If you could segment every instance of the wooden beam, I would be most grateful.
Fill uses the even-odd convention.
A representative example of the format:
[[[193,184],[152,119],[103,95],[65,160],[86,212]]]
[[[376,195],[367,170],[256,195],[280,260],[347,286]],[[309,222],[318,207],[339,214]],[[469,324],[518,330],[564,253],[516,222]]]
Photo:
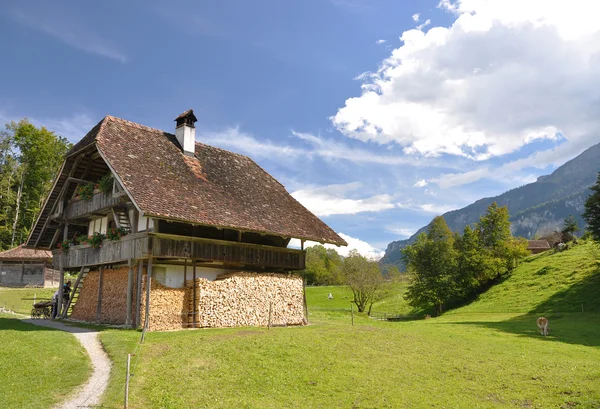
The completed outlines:
[[[60,236],[61,230],[62,229],[58,228],[55,233],[50,244],[49,248],[52,249],[57,241],[59,236]]]
[[[196,263],[195,256],[192,260],[193,272],[193,283],[192,287],[193,291],[193,296],[192,327],[196,329],[196,325],[197,319],[196,317],[197,313],[197,295],[196,274]]]
[[[128,272],[127,295],[127,302],[126,309],[127,307],[125,326],[128,327],[132,327],[132,311],[133,289],[133,260],[130,258],[128,261]]]
[[[24,282],[24,269],[25,263],[26,262],[22,261],[21,268],[21,272],[20,283],[23,284]]]
[[[99,268],[98,293],[97,291],[98,298],[97,299],[96,322],[100,322],[101,320],[102,296],[103,274],[103,268],[101,265]]]
[[[57,313],[56,317],[59,318],[61,317],[62,308],[63,304],[63,295],[64,275],[64,271],[65,259],[66,255],[64,251],[61,251],[60,256],[60,263],[59,282],[58,297],[57,302],[56,313]],[[68,223],[65,223],[63,233],[63,241],[66,241],[68,238],[68,227],[69,227]]]
[[[149,237],[148,246],[148,262],[147,271],[146,278],[147,276],[146,283],[146,304],[145,315],[144,328],[147,332],[149,329],[149,322],[150,300],[151,291],[152,269],[152,255],[153,239]]]
[[[136,325],[135,323],[136,328],[139,328],[141,323],[141,300],[142,284],[143,264],[144,264],[143,260],[139,260],[138,271],[137,275],[136,288]]]

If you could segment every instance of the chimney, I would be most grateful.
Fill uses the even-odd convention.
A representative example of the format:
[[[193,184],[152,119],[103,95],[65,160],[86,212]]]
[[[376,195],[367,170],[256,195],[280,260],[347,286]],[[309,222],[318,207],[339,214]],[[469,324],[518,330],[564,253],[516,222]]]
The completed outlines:
[[[191,108],[181,114],[175,119],[176,123],[176,137],[185,155],[191,156],[195,156],[195,123],[197,120]]]

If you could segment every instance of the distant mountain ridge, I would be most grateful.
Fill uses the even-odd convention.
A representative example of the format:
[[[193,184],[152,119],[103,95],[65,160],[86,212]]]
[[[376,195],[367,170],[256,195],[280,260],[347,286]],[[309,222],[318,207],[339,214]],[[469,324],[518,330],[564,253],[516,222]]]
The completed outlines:
[[[576,218],[579,226],[583,227],[585,223],[581,216],[584,209],[584,203],[590,192],[589,187],[595,183],[600,169],[600,144],[596,144],[561,166],[549,175],[541,176],[534,182],[508,191],[495,197],[481,199],[461,209],[445,212],[443,216],[452,231],[461,232],[468,225],[472,225],[477,222],[491,203],[495,201],[500,206],[507,206],[512,224],[511,229],[513,235],[531,239],[537,234],[544,234],[562,226],[564,219],[571,214]],[[393,264],[403,268],[400,250],[413,243],[421,232],[426,231],[426,225],[408,239],[393,242],[388,245],[384,257],[379,261],[382,265]]]

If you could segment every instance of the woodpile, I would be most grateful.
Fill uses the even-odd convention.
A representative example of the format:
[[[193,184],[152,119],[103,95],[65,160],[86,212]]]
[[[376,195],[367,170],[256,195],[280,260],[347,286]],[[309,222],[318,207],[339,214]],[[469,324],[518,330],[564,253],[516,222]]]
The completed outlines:
[[[186,292],[185,288],[171,288],[164,286],[153,279],[151,283],[149,320],[149,331],[160,331],[185,328],[187,325],[187,305],[184,301]],[[141,324],[143,328],[145,318],[146,292],[145,293],[146,284],[145,275],[142,282],[144,290],[142,294],[142,300],[140,308],[141,314]]]
[[[303,302],[303,285],[301,277],[269,273],[255,273],[239,272],[223,280],[209,281],[203,278],[196,279],[195,285],[190,281],[186,282],[186,300],[190,314],[188,320],[188,327],[225,327],[248,326],[267,326],[271,314],[271,325],[302,325],[306,323]],[[197,318],[194,324],[194,289],[196,293],[196,305],[195,314]]]
[[[128,267],[116,269],[104,269],[103,273],[101,295],[101,309],[100,322],[103,323],[120,325],[125,324],[127,309],[127,297]],[[89,271],[84,280],[83,286],[80,291],[72,312],[71,318],[89,322],[97,322],[98,288],[99,274],[99,270]],[[135,304],[136,296],[136,286],[137,266],[134,270],[133,303],[132,301],[133,322],[135,323],[137,309]]]

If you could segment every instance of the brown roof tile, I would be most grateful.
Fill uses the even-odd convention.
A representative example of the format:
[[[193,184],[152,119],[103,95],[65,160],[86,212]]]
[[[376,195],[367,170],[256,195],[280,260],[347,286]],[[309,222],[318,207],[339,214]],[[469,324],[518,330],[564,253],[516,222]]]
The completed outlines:
[[[116,173],[135,202],[146,215],[198,224],[251,231],[282,236],[346,245],[345,241],[323,222],[293,198],[282,185],[248,157],[201,143],[196,143],[195,158],[186,157],[182,152],[174,135],[107,115],[96,127],[95,137],[98,149]],[[82,147],[92,142],[91,131],[84,139],[88,138],[85,144],[77,143]]]
[[[33,248],[25,248],[23,244],[19,246],[0,253],[0,260],[27,260],[52,259],[52,254],[50,251],[33,249]]]
[[[544,240],[528,240],[528,249],[550,249],[550,245],[549,245],[548,241]]]

